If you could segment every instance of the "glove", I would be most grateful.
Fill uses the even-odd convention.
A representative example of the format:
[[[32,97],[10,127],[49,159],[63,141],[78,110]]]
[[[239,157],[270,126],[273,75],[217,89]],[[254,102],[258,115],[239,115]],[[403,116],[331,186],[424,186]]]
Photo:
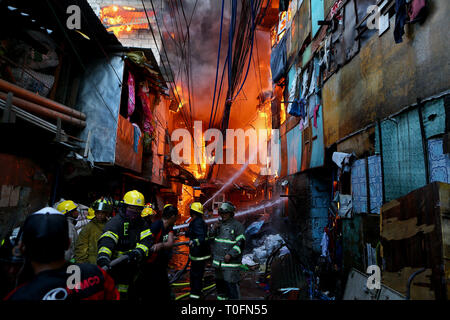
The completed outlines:
[[[102,268],[105,269],[104,267],[109,268],[109,267],[111,260],[109,258],[105,256],[102,256],[97,259],[97,265]]]
[[[137,249],[134,249],[127,252],[126,255],[128,255],[130,259],[130,262],[140,262],[142,258],[142,256],[141,252]]]

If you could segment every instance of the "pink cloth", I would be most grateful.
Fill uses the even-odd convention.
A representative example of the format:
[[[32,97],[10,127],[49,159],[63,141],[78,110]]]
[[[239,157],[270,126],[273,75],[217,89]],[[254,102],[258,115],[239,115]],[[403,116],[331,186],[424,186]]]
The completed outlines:
[[[151,110],[151,103],[149,95],[149,90],[147,86],[148,85],[144,85],[139,87],[139,91],[138,94],[141,100],[141,101],[143,108],[145,118],[144,119],[143,131],[149,133],[149,134],[154,131],[154,127],[152,123],[153,116]]]
[[[408,12],[410,19],[410,21],[412,21],[417,18],[417,17],[422,9],[425,8],[426,4],[426,1],[424,0],[412,0],[412,1],[410,4]]]
[[[132,115],[135,109],[135,83],[133,75],[129,72],[128,81],[128,118]]]
[[[314,109],[314,127],[317,128],[317,113],[319,109],[320,105],[319,103]]]

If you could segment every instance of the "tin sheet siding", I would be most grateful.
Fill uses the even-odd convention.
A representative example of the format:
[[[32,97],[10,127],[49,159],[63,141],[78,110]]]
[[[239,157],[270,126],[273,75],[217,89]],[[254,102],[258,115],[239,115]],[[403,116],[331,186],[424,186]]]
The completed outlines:
[[[299,124],[287,133],[287,139],[288,161],[288,174],[293,174],[299,172],[301,168],[302,150],[302,133],[300,130]]]
[[[424,158],[424,151],[422,146],[418,110],[416,109],[403,113],[393,119],[381,122],[382,135],[381,133],[382,143],[385,195],[387,202],[405,195],[410,192],[425,185],[426,181]]]
[[[351,171],[351,183],[352,191],[353,209],[355,213],[366,213],[368,209],[367,206],[367,188],[366,165],[366,159],[359,159],[361,160],[356,160],[352,166]]]
[[[96,162],[114,163],[115,161],[118,119],[121,95],[121,81],[123,77],[124,62],[121,57],[111,57],[108,62],[105,58],[98,60],[88,66],[89,73],[84,74],[81,85],[76,106],[76,109],[86,113],[87,117],[87,123],[86,127],[81,133],[80,138],[86,142],[90,130],[91,133],[89,147]],[[116,76],[115,72],[119,73]]]
[[[423,121],[425,133],[427,139],[432,137],[438,135],[445,133],[445,126],[446,116],[444,104],[444,99],[442,98],[425,103],[422,113],[423,115]]]
[[[430,182],[434,182],[436,181],[441,182],[450,183],[450,154],[443,154],[443,142],[441,138],[437,138],[428,140],[428,150],[429,164],[430,178]]]
[[[379,214],[382,204],[382,183],[381,162],[381,158],[378,154],[374,156],[368,157],[369,184],[370,200],[370,212]]]

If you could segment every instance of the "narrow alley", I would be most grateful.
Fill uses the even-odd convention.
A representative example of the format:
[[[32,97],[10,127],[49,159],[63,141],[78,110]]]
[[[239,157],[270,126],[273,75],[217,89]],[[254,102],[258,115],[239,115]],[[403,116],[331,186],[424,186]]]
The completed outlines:
[[[0,0],[0,300],[67,300],[196,301],[239,300],[263,302],[285,300],[311,301],[372,300],[448,300],[450,289],[450,42],[448,38],[450,2],[443,0]]]

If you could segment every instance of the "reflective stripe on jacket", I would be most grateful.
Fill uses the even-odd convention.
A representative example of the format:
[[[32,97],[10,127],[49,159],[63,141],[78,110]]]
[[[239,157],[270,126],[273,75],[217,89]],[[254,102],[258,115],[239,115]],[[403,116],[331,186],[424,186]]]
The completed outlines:
[[[195,217],[190,223],[186,235],[188,237],[193,241],[193,245],[190,248],[190,252],[189,256],[192,261],[200,261],[209,259],[211,256],[209,243],[207,240],[207,226],[203,219],[199,217]]]
[[[98,241],[98,253],[97,260],[102,256],[108,256],[111,260],[116,258],[130,250],[137,249],[142,253],[143,257],[148,256],[149,251],[153,244],[153,237],[150,228],[144,220],[139,219],[135,222],[131,222],[120,214],[119,214],[106,223],[103,232]]]
[[[213,247],[213,266],[215,267],[238,268],[241,264],[242,254],[245,245],[244,226],[239,222],[233,218],[232,218],[225,222],[222,222],[217,230],[213,234],[215,237]],[[232,258],[225,264],[224,259],[228,253]]]

